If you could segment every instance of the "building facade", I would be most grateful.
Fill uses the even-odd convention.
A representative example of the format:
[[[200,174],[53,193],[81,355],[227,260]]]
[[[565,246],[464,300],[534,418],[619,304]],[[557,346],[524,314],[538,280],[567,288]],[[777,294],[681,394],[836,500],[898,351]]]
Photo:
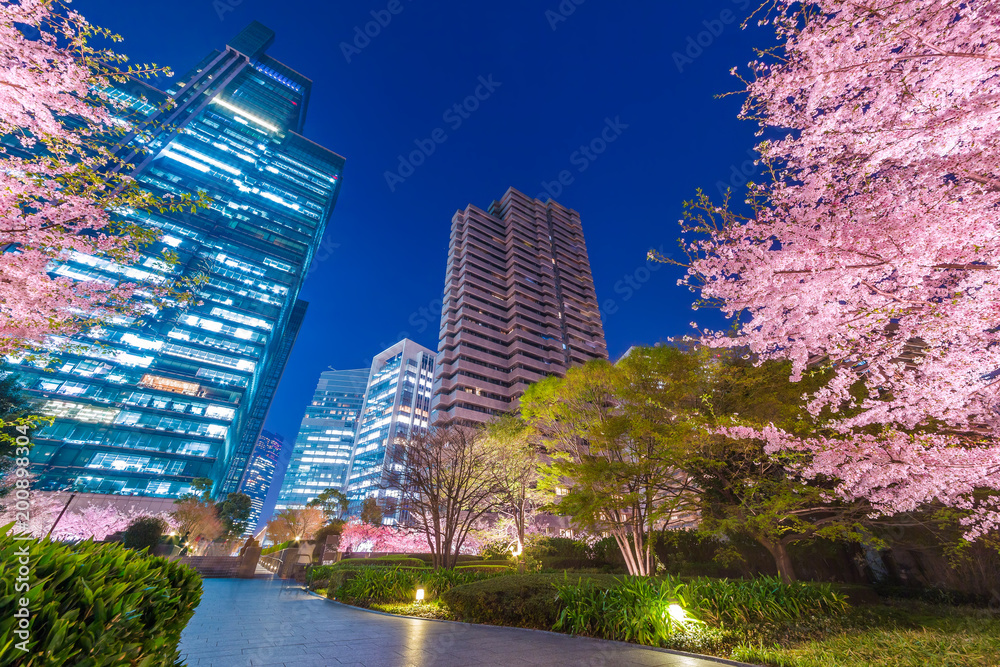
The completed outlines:
[[[449,423],[481,423],[516,408],[518,399],[530,384],[552,375],[562,376],[568,368],[608,356],[579,213],[550,200],[546,203],[510,188],[499,201],[494,201],[486,211],[472,205],[454,215],[452,222],[431,417],[434,426]]]
[[[334,371],[322,372],[312,401],[307,408],[299,430],[274,510],[301,508],[327,488],[343,489],[354,448],[356,424],[364,403],[369,374],[369,369]]]
[[[356,429],[354,448],[346,481],[346,492],[350,502],[348,514],[359,515],[364,499],[375,497],[383,511],[383,523],[394,524],[403,520],[399,489],[390,488],[394,472],[398,472],[405,455],[400,441],[424,432],[428,427],[436,353],[410,340],[405,339],[374,357],[367,385],[364,404]]]
[[[262,510],[278,466],[284,444],[283,437],[265,430],[261,432],[250,458],[245,474],[239,486],[238,491],[250,497],[252,504],[252,512],[247,524],[251,531],[261,518]]]
[[[159,196],[207,194],[212,204],[193,212],[116,211],[128,221],[159,230],[163,238],[146,248],[139,264],[125,267],[99,257],[74,255],[53,272],[79,280],[138,280],[156,282],[200,278],[192,305],[146,303],[146,317],[123,317],[79,337],[53,361],[20,360],[18,369],[38,410],[55,418],[54,424],[37,432],[30,460],[43,490],[71,488],[99,493],[174,496],[187,492],[192,478],[212,477],[217,493],[237,490],[306,307],[297,300],[306,271],[321,240],[339,194],[344,158],[302,137],[312,82],[266,54],[275,33],[254,21],[221,51],[214,51],[164,93],[138,80],[117,85],[110,93],[138,124],[120,157],[136,166],[132,174],[139,185]],[[164,262],[165,250],[176,255],[176,263]]]

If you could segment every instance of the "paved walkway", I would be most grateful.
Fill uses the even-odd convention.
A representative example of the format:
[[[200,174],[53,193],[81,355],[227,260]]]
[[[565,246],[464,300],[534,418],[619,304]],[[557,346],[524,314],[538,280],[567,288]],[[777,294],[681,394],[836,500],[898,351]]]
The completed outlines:
[[[527,665],[565,665],[593,667],[646,666],[691,667],[720,667],[720,662],[690,658],[624,644],[509,628],[500,628],[386,616],[344,606],[313,596],[280,580],[258,579],[206,579],[201,604],[182,635],[181,652],[189,667],[217,667],[268,666],[307,667],[354,665],[358,667],[469,667],[477,665],[520,667]]]

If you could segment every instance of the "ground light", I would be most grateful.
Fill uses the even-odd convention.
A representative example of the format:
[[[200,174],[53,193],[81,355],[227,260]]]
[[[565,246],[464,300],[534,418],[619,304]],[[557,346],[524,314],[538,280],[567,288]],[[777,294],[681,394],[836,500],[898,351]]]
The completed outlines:
[[[679,623],[684,623],[690,620],[685,610],[679,604],[669,604],[667,611],[672,619]]]
[[[422,588],[418,588],[416,591],[416,601],[421,603],[424,599],[425,595],[425,590]]]

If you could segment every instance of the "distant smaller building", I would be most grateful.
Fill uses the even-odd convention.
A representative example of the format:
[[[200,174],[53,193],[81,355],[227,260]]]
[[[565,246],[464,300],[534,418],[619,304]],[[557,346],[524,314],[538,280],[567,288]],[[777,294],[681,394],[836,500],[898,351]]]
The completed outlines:
[[[435,367],[435,353],[409,339],[404,339],[374,357],[367,385],[363,407],[357,424],[351,461],[346,481],[346,492],[350,501],[349,514],[357,516],[365,499],[375,497],[383,511],[383,523],[392,525],[404,521],[405,508],[400,507],[400,491],[391,487],[392,476],[405,460],[405,452],[398,449],[407,438],[418,435],[428,428],[431,397]]]
[[[250,457],[246,472],[239,486],[239,492],[243,493],[250,497],[252,502],[252,512],[248,525],[251,530],[259,521],[264,503],[270,489],[278,464],[284,443],[283,436],[263,430],[258,438]]]
[[[354,444],[356,423],[363,404],[369,375],[368,369],[332,370],[321,373],[311,404],[306,408],[276,504],[275,510],[302,508],[327,488],[343,489]]]

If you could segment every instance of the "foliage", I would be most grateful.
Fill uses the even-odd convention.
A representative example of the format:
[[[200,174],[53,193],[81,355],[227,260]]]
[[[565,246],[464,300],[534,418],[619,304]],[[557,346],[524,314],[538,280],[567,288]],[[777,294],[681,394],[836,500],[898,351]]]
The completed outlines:
[[[755,429],[775,427],[803,435],[817,432],[819,427],[805,409],[802,394],[825,386],[830,379],[830,372],[816,372],[796,384],[789,381],[790,362],[760,361],[743,348],[717,353],[710,364],[702,402],[709,429],[716,428],[715,434],[701,437],[685,468],[700,489],[701,529],[731,535],[748,535],[767,549],[786,582],[797,578],[788,550],[789,546],[824,539],[861,542],[874,542],[868,527],[871,508],[867,503],[840,501],[833,492],[835,483],[823,475],[806,480],[793,472],[810,459],[808,454],[787,451],[767,452]]]
[[[210,543],[218,537],[223,534],[224,529],[218,517],[214,506],[193,496],[189,496],[175,501],[176,508],[171,514],[172,519],[176,523],[178,531],[185,540],[188,547],[196,556]]]
[[[698,391],[702,372],[701,356],[672,347],[636,349],[615,365],[599,360],[569,370],[564,378],[551,377],[529,387],[521,401],[521,413],[552,453],[552,464],[547,467],[545,488],[569,487],[554,506],[559,513],[571,515],[575,523],[595,533],[608,532],[616,539],[630,573],[646,575],[654,572],[650,534],[672,524],[691,520],[696,498],[695,488],[684,471],[684,462],[701,422]]]
[[[492,464],[490,468],[494,487],[494,510],[512,521],[517,545],[526,546],[528,530],[531,520],[541,507],[550,501],[551,494],[540,489],[538,484],[540,480],[539,469],[542,461],[540,449],[532,440],[532,434],[524,422],[512,415],[504,415],[486,424],[482,433],[488,447],[492,449]]]
[[[425,590],[426,600],[436,599],[454,587],[489,579],[507,574],[509,570],[505,567],[498,571],[483,572],[398,566],[386,567],[356,566],[346,563],[312,568],[309,577],[317,586],[324,581],[337,598],[363,604],[413,601],[417,587]]]
[[[1000,446],[997,442],[996,370],[1000,365],[1000,334],[993,306],[1000,298],[1000,241],[996,235],[1000,120],[997,39],[1000,34],[1000,6],[988,0],[961,2],[873,0],[867,3],[821,0],[809,3],[775,0],[767,17],[778,32],[778,46],[760,52],[748,75],[739,74],[747,96],[740,116],[759,122],[764,139],[756,146],[768,178],[749,187],[746,216],[701,194],[686,205],[687,285],[700,293],[702,304],[721,308],[728,316],[745,315],[734,338],[704,333],[708,345],[745,346],[764,357],[791,360],[793,380],[821,362],[832,368],[834,380],[811,395],[810,412],[856,408],[836,421],[836,432],[802,439],[777,428],[760,430],[770,450],[812,451],[807,470],[836,479],[842,497],[867,499],[884,514],[910,511],[934,501],[958,507],[972,507],[976,488],[1000,489]],[[969,537],[1000,526],[1000,503],[977,507]],[[851,390],[861,372],[868,390],[858,397]]]
[[[194,571],[179,563],[143,555],[116,545],[105,545],[86,542],[70,546],[43,540],[16,540],[8,525],[0,535],[0,595],[9,611],[0,618],[0,634],[7,642],[0,649],[0,665],[133,665],[172,666],[179,662],[178,644],[183,629],[192,616],[201,596],[201,580]],[[13,602],[18,597],[27,598],[31,624],[26,654],[15,647],[19,640]],[[18,552],[26,548],[33,572],[31,589],[22,592],[15,589]]]
[[[151,554],[154,547],[158,544],[161,537],[167,529],[166,521],[158,517],[146,516],[133,520],[124,531],[122,543],[125,548],[141,551],[146,550]]]
[[[381,526],[383,519],[383,511],[375,497],[369,497],[364,499],[359,517],[361,522],[372,526]]]
[[[343,521],[344,515],[348,508],[349,501],[346,495],[338,489],[334,488],[327,488],[321,492],[306,504],[310,507],[319,507],[323,512],[326,521],[329,523],[336,521]]]
[[[248,528],[248,524],[252,511],[252,499],[244,493],[229,493],[223,501],[215,504],[217,515],[222,525],[223,531],[222,535],[228,539],[234,539],[245,533]]]
[[[931,606],[909,602],[904,606],[883,606],[861,609],[843,618],[835,625],[777,641],[772,638],[741,642],[727,657],[773,667],[923,667],[927,665],[946,667],[980,667],[996,665],[1000,654],[1000,618],[987,611],[961,607]]]
[[[277,543],[268,547],[263,548],[261,552],[262,556],[281,551],[294,545],[296,541],[290,540],[285,542]]]
[[[166,248],[162,255],[163,273],[154,275],[144,284],[113,280],[79,280],[50,273],[52,263],[79,254],[97,257],[113,273],[125,273],[125,268],[139,259],[139,250],[158,239],[158,231],[119,219],[111,211],[134,210],[182,211],[208,205],[204,195],[157,199],[134,182],[131,163],[116,153],[135,136],[127,108],[107,96],[112,82],[171,73],[160,66],[126,66],[127,57],[104,46],[92,46],[92,40],[122,41],[119,36],[94,26],[59,2],[28,1],[0,3],[0,96],[0,134],[6,138],[0,153],[0,246],[9,250],[0,255],[3,292],[0,304],[0,352],[7,354],[68,345],[67,337],[120,315],[139,317],[168,299],[177,304],[191,299],[180,291],[202,282],[203,278],[172,283],[167,276],[176,256]]]
[[[376,526],[352,520],[342,529],[339,549],[345,553],[360,552],[381,552],[385,551],[403,553],[426,551],[428,547],[426,537],[422,531],[395,526],[378,525]]]
[[[207,502],[210,498],[214,483],[210,478],[194,478],[189,485],[189,492],[180,498],[184,499],[191,496]]]
[[[457,620],[495,625],[551,630],[558,618],[560,610],[555,585],[572,581],[562,574],[517,574],[503,576],[475,583],[455,587],[442,595],[442,599]],[[576,578],[590,580],[601,585],[613,585],[617,579],[610,575],[587,575]]]
[[[28,523],[18,522],[18,528],[38,539],[45,537],[51,528],[53,540],[80,541],[90,539],[101,541],[116,533],[123,531],[135,520],[150,516],[146,510],[133,508],[126,510],[113,503],[101,504],[88,503],[86,507],[69,509],[62,516],[57,525],[53,524],[66,505],[68,498],[65,494],[31,491],[31,509]],[[9,504],[0,510],[0,525],[18,521],[16,504]],[[175,522],[169,514],[152,515],[172,528]]]
[[[319,540],[331,536],[341,536],[347,524],[346,520],[334,519],[327,523],[314,533],[314,539]]]
[[[612,588],[601,588],[590,585],[565,584],[556,586],[558,598],[562,608],[553,630],[575,634],[629,642],[659,647],[668,637],[682,632],[701,621],[694,617],[674,618],[669,611],[671,605],[677,605],[690,615],[691,605],[684,598],[684,585],[677,580],[669,579],[657,581],[641,578],[627,578]]]
[[[318,507],[307,507],[300,509],[286,509],[279,512],[266,524],[266,534],[268,538],[276,542],[299,541],[312,539],[314,535],[323,525],[323,513]]]
[[[454,567],[474,525],[492,506],[494,485],[491,473],[492,454],[483,437],[473,429],[461,426],[446,426],[427,433],[416,434],[404,447],[395,448],[406,455],[401,462],[402,473],[389,483],[402,490],[402,502],[409,510],[411,520],[415,527],[426,536],[435,567]]]

